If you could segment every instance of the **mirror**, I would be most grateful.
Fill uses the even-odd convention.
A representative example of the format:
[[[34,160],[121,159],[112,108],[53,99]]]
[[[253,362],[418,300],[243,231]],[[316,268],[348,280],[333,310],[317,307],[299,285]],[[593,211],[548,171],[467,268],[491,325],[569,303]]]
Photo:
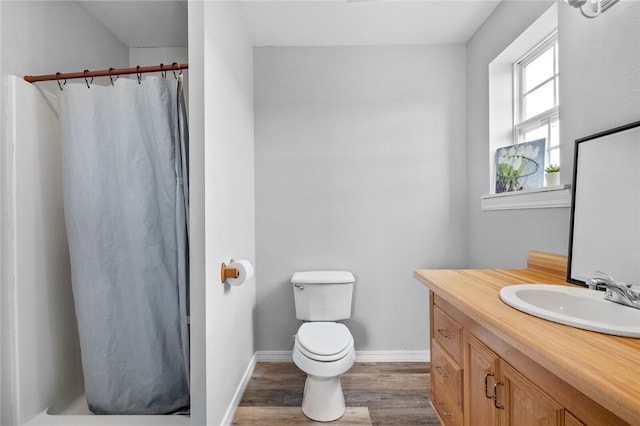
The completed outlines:
[[[575,149],[570,234],[567,281],[584,286],[586,280],[595,276],[596,271],[602,271],[620,281],[631,284],[640,284],[640,121],[576,140]]]

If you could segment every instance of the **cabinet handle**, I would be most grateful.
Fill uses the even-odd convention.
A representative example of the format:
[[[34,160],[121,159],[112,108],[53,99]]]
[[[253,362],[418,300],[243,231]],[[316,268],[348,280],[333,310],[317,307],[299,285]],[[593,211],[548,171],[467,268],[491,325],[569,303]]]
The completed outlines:
[[[485,395],[487,399],[493,399],[493,395],[489,395],[488,392],[488,377],[493,377],[494,375],[494,373],[490,372],[484,376],[484,389]],[[494,392],[495,394],[495,389]]]
[[[498,405],[497,400],[497,387],[500,385],[504,385],[504,383],[500,381],[499,381],[495,383],[493,387],[493,400],[495,408],[499,409],[503,409],[506,408],[502,405]]]
[[[444,373],[444,371],[442,367],[440,366],[436,366],[435,369],[439,374],[442,378],[448,378],[448,375]]]
[[[450,334],[447,333],[445,329],[438,328],[440,329],[437,329],[438,334],[439,334],[445,338],[447,339],[451,337]]]
[[[440,414],[444,415],[442,416],[450,417],[451,415],[451,413],[446,413],[448,412],[444,411],[444,404],[441,402],[439,402],[437,403],[440,408]]]

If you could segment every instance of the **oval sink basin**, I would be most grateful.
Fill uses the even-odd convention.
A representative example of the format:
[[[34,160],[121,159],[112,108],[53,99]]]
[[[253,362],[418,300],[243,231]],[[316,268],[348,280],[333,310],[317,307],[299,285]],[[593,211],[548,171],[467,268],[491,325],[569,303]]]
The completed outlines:
[[[640,310],[609,301],[604,299],[604,292],[584,288],[545,284],[517,284],[504,287],[500,290],[500,297],[502,301],[514,308],[535,316],[558,323],[592,331],[620,336],[640,338]]]

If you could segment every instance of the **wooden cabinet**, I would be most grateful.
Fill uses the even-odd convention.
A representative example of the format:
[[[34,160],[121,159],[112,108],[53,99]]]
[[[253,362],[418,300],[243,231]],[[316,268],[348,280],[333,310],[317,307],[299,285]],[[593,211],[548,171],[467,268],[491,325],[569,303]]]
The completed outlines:
[[[457,362],[453,360],[434,338],[432,342],[432,353],[433,379],[442,386],[443,390],[447,393],[452,401],[461,412],[462,408],[462,369]]]
[[[442,345],[442,346],[451,356],[455,361],[459,363],[461,358],[462,326],[459,324],[436,305],[433,311],[433,338]]]
[[[501,425],[532,426],[557,426],[565,424],[564,417],[565,409],[503,360],[500,360],[499,371],[499,379],[497,387],[496,405],[501,408]]]
[[[432,392],[432,404],[444,426],[464,425],[469,426],[481,425],[514,426],[576,426],[584,424],[530,380],[498,355],[495,351],[469,331],[465,330],[461,324],[445,311],[446,307],[434,303],[435,299],[432,295],[431,360]]]
[[[435,305],[432,311],[431,361],[432,373],[432,405],[444,424],[458,426],[463,424],[462,373],[461,361],[462,349],[462,326]]]
[[[565,426],[587,426],[579,420],[569,412],[565,410]]]
[[[464,414],[464,426],[483,425],[497,425],[499,413],[494,405],[494,388],[498,382],[498,363],[499,359],[497,355],[469,333],[465,331],[463,339],[464,352]]]
[[[432,339],[432,388],[434,397],[433,404],[441,418],[446,419],[446,424],[451,425],[463,425],[462,406],[462,369],[457,361],[452,358],[438,342],[436,339]]]
[[[507,363],[501,359],[490,349],[471,334],[465,331],[463,336],[464,356],[464,393],[467,397],[464,402],[465,425],[513,425],[524,426],[533,425],[542,426],[546,425],[553,426],[563,425],[564,409]]]
[[[526,269],[439,270],[417,270],[413,276],[430,289],[432,361],[432,404],[445,425],[526,425],[531,424],[577,426],[640,426],[640,405],[638,398],[640,339],[611,336],[561,325],[523,313],[502,302],[499,296],[500,288],[521,283],[542,283],[565,285],[567,257],[530,251]]]

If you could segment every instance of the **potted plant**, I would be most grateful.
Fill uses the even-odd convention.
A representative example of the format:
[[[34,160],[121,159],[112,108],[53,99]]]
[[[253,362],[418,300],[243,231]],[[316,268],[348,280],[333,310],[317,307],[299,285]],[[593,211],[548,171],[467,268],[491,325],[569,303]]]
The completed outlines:
[[[560,184],[560,177],[559,179],[560,171],[560,166],[556,164],[551,164],[545,168],[545,176],[546,186],[556,186]]]

